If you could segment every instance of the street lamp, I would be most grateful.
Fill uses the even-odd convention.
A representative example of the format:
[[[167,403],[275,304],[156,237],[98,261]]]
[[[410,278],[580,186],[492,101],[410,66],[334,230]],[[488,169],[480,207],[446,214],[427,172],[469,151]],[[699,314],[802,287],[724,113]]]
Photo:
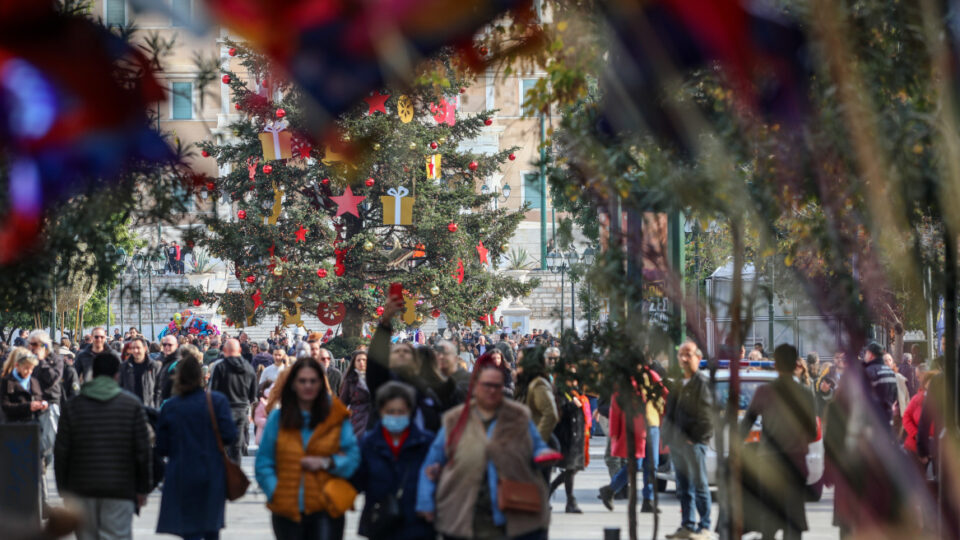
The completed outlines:
[[[592,266],[596,259],[596,251],[591,247],[587,247],[581,255],[581,263],[588,268]],[[588,333],[592,332],[592,316],[589,302],[586,310],[587,316],[587,329]],[[587,294],[590,303],[592,301],[592,296],[590,290],[590,282],[588,279],[586,283],[588,290]]]
[[[495,209],[499,207],[499,202],[506,202],[509,198],[512,191],[510,185],[506,182],[501,189],[500,193],[493,191],[494,194]],[[481,193],[485,195],[492,193],[492,189],[489,184],[484,184],[481,188]]]
[[[142,332],[143,329],[142,324],[142,274],[145,269],[149,271],[148,259],[142,250],[135,255],[132,260],[133,266],[136,270],[138,279],[138,331]]]
[[[562,335],[564,324],[564,306],[565,284],[565,273],[569,270],[569,266],[564,256],[560,252],[554,251],[550,251],[546,256],[547,267],[551,273],[557,274],[558,272],[561,276],[561,290],[560,335]]]
[[[121,272],[120,283],[120,307],[121,311],[120,320],[121,329],[123,325],[123,316],[122,312],[123,306],[122,296],[123,288],[123,272],[125,269],[127,261],[127,255],[125,250],[121,247],[116,247],[111,244],[107,244],[106,256],[114,261],[116,268]],[[111,323],[110,302],[110,295],[112,287],[108,287],[106,303],[107,307],[107,333],[109,336],[109,328]]]
[[[159,249],[153,253],[153,256],[147,259],[148,283],[148,299],[150,306],[150,308],[151,341],[155,341],[156,337],[155,335],[154,306],[152,295],[152,274],[155,272],[159,274],[162,270],[164,266],[164,257]]]

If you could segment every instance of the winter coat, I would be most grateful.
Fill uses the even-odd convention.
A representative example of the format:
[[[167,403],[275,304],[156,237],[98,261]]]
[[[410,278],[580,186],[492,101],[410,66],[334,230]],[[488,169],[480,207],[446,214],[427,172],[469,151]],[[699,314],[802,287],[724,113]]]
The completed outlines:
[[[564,457],[557,467],[575,471],[584,470],[586,463],[586,418],[584,414],[583,403],[587,398],[576,395],[572,392],[561,392],[557,397],[559,420],[553,432],[560,444],[560,451]]]
[[[144,371],[141,377],[142,395],[136,395],[135,367],[133,359],[126,361],[121,364],[119,372],[119,385],[124,389],[140,398],[144,406],[151,408],[158,409],[162,403],[158,400],[157,383],[162,371],[162,364],[145,357],[144,362],[148,363],[148,367]]]
[[[161,407],[164,402],[172,397],[173,381],[177,364],[180,358],[179,351],[177,351],[163,357],[161,363],[161,369],[155,389],[156,396],[155,400]]]
[[[35,376],[31,375],[29,384],[30,390],[25,390],[12,372],[0,380],[0,390],[2,394],[0,401],[7,422],[28,422],[36,419],[39,412],[30,412],[30,402],[42,400],[42,392],[40,383]]]
[[[664,420],[669,423],[667,444],[684,444],[688,441],[695,443],[705,443],[709,441],[713,432],[712,420],[714,399],[709,387],[708,379],[703,373],[698,371],[690,379],[687,383],[683,385],[683,379],[678,380],[668,396]]]
[[[536,426],[542,440],[551,441],[551,435],[559,420],[556,404],[551,383],[542,377],[538,377],[529,383],[525,397],[524,403],[530,410],[533,422]]]
[[[381,422],[375,422],[361,444],[361,464],[351,481],[358,490],[365,493],[365,504],[361,517],[358,532],[360,536],[371,538],[365,517],[374,504],[384,501],[391,494],[395,496],[402,487],[402,494],[398,502],[402,520],[389,537],[392,540],[416,540],[435,537],[433,526],[417,515],[415,511],[420,470],[434,437],[433,433],[423,431],[414,425],[410,426],[400,448],[398,456],[395,457],[388,443]]]
[[[62,393],[61,381],[63,376],[64,366],[64,361],[61,356],[52,352],[48,352],[46,358],[37,365],[32,376],[36,378],[40,384],[42,396],[42,398],[51,404],[60,404]]]
[[[226,483],[225,470],[213,429],[205,394],[201,389],[188,394],[173,397],[162,405],[158,426],[156,450],[160,455],[168,458],[156,532],[184,536],[216,531],[224,527],[224,510],[226,498]],[[211,396],[218,427],[224,446],[229,446],[238,436],[227,399],[218,392],[212,392]]]
[[[81,384],[79,380],[79,376],[74,366],[66,363],[64,365],[63,376],[61,380],[61,400],[64,402],[78,395],[80,391]]]
[[[203,359],[203,363],[205,366],[211,364],[220,358],[220,348],[210,348],[204,352]]]
[[[265,368],[269,366],[274,364],[274,360],[272,354],[265,352],[260,352],[253,356],[251,364],[255,372],[257,371],[258,367],[262,365]]]
[[[339,398],[349,409],[351,413],[350,419],[354,432],[358,438],[362,438],[366,432],[372,406],[372,400],[371,395],[364,378],[362,378],[358,372],[354,370],[349,372],[346,377],[342,386]]]
[[[80,395],[66,402],[62,407],[54,448],[56,480],[59,492],[68,492],[83,497],[134,500],[137,494],[148,494],[152,489],[152,462],[150,436],[145,410],[137,397],[121,389],[113,377],[99,376],[82,386]]]
[[[246,407],[257,401],[257,377],[252,366],[240,357],[228,357],[214,366],[209,382],[209,389],[224,394],[232,408],[239,408]]]
[[[897,401],[898,396],[897,381],[895,372],[885,364],[881,358],[876,358],[863,366],[868,385],[871,390],[868,394],[875,409],[885,423],[888,426],[892,420],[893,406]]]
[[[92,369],[93,358],[99,353],[92,352],[92,345],[87,345],[80,350],[76,355],[74,365],[80,378],[81,383],[87,382],[93,378]],[[105,346],[102,352],[107,352],[119,358],[119,356],[110,346]]]
[[[910,401],[903,415],[903,427],[905,434],[903,445],[906,450],[914,454],[918,452],[917,442],[917,438],[921,414],[923,410],[923,405],[926,393],[922,388]],[[926,436],[930,437],[934,435],[932,424],[930,431]]]
[[[331,364],[325,371],[325,373],[329,387],[333,396],[339,396],[341,391],[343,375]]]
[[[610,455],[614,457],[625,459],[628,455],[628,444],[626,424],[627,420],[626,415],[618,403],[619,394],[614,394],[611,401],[609,417]],[[633,423],[635,450],[635,458],[645,458],[646,437],[645,412],[645,407],[639,404],[638,398],[637,408],[633,414]]]

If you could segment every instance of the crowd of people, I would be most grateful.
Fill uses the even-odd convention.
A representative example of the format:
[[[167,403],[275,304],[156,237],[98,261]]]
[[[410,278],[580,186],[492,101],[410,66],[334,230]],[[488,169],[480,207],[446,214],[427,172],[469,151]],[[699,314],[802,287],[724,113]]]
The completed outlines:
[[[218,539],[234,480],[230,467],[257,446],[254,469],[278,539],[342,539],[346,513],[359,493],[366,494],[357,533],[368,538],[546,538],[551,512],[549,497],[563,485],[567,513],[582,513],[574,494],[575,475],[590,463],[589,440],[598,429],[607,435],[606,462],[611,478],[597,496],[610,511],[626,494],[630,459],[642,474],[641,512],[659,512],[654,495],[661,452],[670,452],[682,512],[680,528],[666,538],[712,538],[711,497],[705,460],[719,411],[709,379],[700,369],[704,355],[692,341],[678,347],[679,375],[669,379],[661,358],[642,364],[632,382],[602,397],[578,379],[578,358],[564,363],[555,339],[547,333],[529,336],[457,334],[452,341],[436,335],[397,339],[391,321],[404,306],[390,302],[368,344],[338,360],[324,345],[324,334],[313,333],[292,342],[280,331],[258,344],[245,335],[196,337],[169,335],[151,344],[133,327],[123,335],[96,327],[78,348],[66,338],[55,346],[45,331],[21,332],[13,348],[4,352],[0,397],[5,422],[38,422],[44,468],[52,464],[58,490],[87,516],[77,538],[130,538],[133,516],[157,487],[163,485],[157,531],[187,538]],[[770,474],[745,475],[744,527],[770,538],[781,529],[785,538],[798,538],[807,527],[804,511],[807,445],[816,438],[818,416],[825,421],[828,445],[847,436],[843,415],[850,370],[842,353],[822,365],[815,353],[803,360],[791,345],[781,345],[772,354],[778,378],[755,392],[739,428],[745,438],[763,417],[755,463]],[[939,375],[905,353],[899,363],[878,344],[869,344],[861,358],[871,404],[921,470],[936,460],[931,442],[937,420],[926,397]],[[827,481],[837,484],[836,523],[845,531],[857,526],[845,504],[845,484],[837,473]],[[632,393],[641,408],[627,414],[621,394]],[[759,347],[743,358],[765,360]]]

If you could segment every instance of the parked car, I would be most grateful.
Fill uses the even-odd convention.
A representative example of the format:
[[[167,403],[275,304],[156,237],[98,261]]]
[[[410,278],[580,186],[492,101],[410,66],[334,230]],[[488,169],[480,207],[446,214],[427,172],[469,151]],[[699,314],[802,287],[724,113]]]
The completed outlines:
[[[817,417],[817,435],[815,441],[809,445],[806,460],[808,471],[807,479],[808,493],[808,501],[819,501],[822,496],[824,467],[825,458],[820,419]],[[774,380],[778,375],[773,371],[754,371],[742,370],[740,374],[739,417],[742,418],[758,387]],[[715,402],[721,414],[725,410],[730,391],[729,382],[730,374],[728,370],[718,370],[716,374]],[[717,473],[718,467],[716,445],[717,438],[713,437],[708,445],[706,456],[706,465],[709,485],[717,486]],[[666,481],[675,481],[674,472],[668,458],[661,457],[657,475],[659,488],[663,491],[666,487]],[[762,417],[758,417],[750,433],[744,442],[748,444],[759,442],[762,423]]]

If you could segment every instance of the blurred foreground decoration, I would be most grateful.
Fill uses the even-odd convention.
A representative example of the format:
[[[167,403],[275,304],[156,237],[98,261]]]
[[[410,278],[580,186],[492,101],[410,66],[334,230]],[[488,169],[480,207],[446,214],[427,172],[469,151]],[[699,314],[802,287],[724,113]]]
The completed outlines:
[[[169,149],[157,132],[149,128],[147,106],[164,98],[162,89],[154,77],[145,56],[103,27],[86,18],[60,14],[47,2],[10,2],[0,7],[0,150],[8,178],[8,192],[4,196],[5,215],[0,223],[0,264],[10,263],[32,245],[40,231],[46,210],[97,183],[111,181],[137,160],[151,162],[171,157]]]

